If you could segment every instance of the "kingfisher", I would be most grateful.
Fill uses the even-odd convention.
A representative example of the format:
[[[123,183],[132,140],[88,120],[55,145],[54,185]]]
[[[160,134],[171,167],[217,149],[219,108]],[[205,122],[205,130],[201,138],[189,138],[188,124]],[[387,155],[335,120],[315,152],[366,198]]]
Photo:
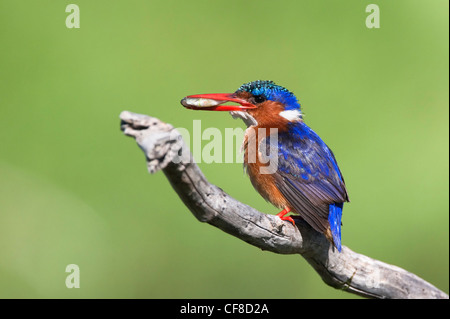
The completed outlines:
[[[229,111],[233,117],[242,119],[247,126],[243,140],[244,166],[253,186],[265,200],[282,210],[277,216],[283,220],[296,224],[290,213],[299,216],[318,232],[322,233],[337,250],[341,253],[341,225],[343,206],[349,199],[344,180],[333,152],[318,135],[304,122],[299,101],[293,93],[271,81],[258,80],[241,85],[234,93],[199,94],[187,96],[181,100],[181,104],[188,109],[216,111]],[[262,167],[267,167],[267,158],[277,159],[275,169],[263,171]],[[276,150],[268,155],[267,150]]]

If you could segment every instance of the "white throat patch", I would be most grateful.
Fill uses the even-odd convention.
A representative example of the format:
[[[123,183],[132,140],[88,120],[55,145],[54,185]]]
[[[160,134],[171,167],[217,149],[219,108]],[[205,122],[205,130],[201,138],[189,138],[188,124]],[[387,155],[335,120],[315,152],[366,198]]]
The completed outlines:
[[[253,116],[252,117],[249,113],[242,111],[230,111],[230,115],[235,119],[239,118],[242,119],[247,126],[248,127],[253,126],[257,126],[258,124],[258,123]]]

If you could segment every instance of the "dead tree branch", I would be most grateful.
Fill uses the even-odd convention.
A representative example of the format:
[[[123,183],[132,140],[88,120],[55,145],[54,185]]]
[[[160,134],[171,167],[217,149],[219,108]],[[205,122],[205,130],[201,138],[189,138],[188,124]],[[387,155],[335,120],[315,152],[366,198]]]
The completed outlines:
[[[337,252],[322,235],[315,231],[305,223],[298,220],[295,226],[274,216],[262,213],[234,199],[218,187],[209,183],[194,161],[189,151],[184,149],[181,156],[177,155],[185,144],[180,134],[170,125],[148,116],[125,111],[120,114],[121,128],[125,135],[133,137],[146,155],[149,172],[153,173],[162,170],[181,199],[198,220],[212,225],[258,248],[281,254],[300,254],[306,259],[328,285],[361,296],[375,298],[449,298],[446,294],[419,277],[403,269],[357,253],[344,246],[341,253]]]

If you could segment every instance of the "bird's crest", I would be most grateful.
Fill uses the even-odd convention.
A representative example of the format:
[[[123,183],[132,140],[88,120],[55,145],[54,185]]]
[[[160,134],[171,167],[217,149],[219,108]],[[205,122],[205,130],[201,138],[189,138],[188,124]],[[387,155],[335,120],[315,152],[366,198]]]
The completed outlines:
[[[297,99],[294,94],[287,89],[283,87],[276,84],[272,81],[268,80],[259,80],[243,84],[236,92],[247,92],[255,96],[264,96],[268,100],[276,101],[281,102],[285,105],[286,110],[300,109],[300,105]]]

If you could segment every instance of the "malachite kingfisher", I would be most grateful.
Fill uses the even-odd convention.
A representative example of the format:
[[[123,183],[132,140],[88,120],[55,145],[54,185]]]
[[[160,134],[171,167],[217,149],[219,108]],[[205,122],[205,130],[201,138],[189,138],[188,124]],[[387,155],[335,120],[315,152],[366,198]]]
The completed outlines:
[[[294,94],[285,88],[276,84],[272,81],[263,81],[259,80],[244,84],[233,93],[207,94],[190,95],[182,99],[181,103],[184,107],[196,110],[229,111],[233,117],[243,119],[248,128],[245,133],[243,145],[244,151],[244,166],[254,187],[261,195],[265,199],[282,210],[277,216],[284,220],[295,223],[291,216],[285,216],[289,213],[294,213],[304,219],[312,228],[321,233],[341,252],[341,224],[343,204],[349,200],[343,176],[332,151],[312,129],[305,124],[302,114],[300,104]],[[277,159],[277,166],[275,171],[270,174],[261,173],[261,168],[264,164],[261,158],[261,149],[266,150],[272,146],[271,139],[276,141],[277,151],[275,155]],[[255,160],[251,161],[251,143],[256,143],[258,152]],[[274,128],[278,138],[272,134]],[[226,102],[234,102],[233,106]]]

